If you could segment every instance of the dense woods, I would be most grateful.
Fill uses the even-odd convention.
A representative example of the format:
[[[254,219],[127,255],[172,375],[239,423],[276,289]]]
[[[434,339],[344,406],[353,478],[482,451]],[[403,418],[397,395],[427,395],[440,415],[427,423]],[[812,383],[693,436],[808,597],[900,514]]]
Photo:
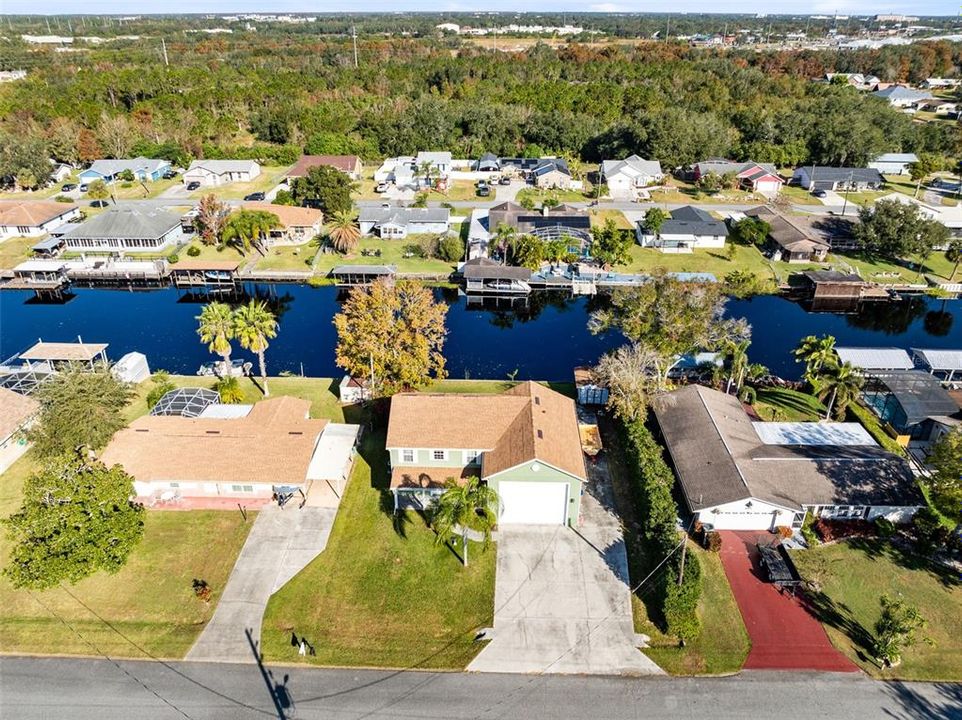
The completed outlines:
[[[873,72],[890,81],[953,74],[962,63],[962,47],[942,41],[863,51],[757,52],[753,50],[697,50],[680,43],[534,45],[524,52],[494,52],[457,40],[364,37],[359,44],[360,68],[354,69],[350,41],[342,36],[315,36],[293,31],[204,36],[182,31],[166,36],[170,66],[163,65],[158,36],[95,46],[71,53],[10,48],[30,73],[25,80],[0,86],[0,172],[44,150],[68,163],[140,153],[184,161],[194,157],[254,157],[286,164],[300,153],[355,153],[369,159],[427,149],[450,149],[459,156],[551,153],[587,161],[634,152],[677,167],[714,154],[779,163],[863,164],[874,153],[893,151],[957,154],[962,139],[952,124],[916,123],[883,102],[847,88],[812,81],[832,69]]]

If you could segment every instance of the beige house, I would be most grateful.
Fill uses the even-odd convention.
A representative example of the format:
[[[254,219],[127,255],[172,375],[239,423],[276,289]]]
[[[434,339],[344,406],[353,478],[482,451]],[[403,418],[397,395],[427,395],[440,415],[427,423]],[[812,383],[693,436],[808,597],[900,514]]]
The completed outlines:
[[[80,209],[76,204],[50,201],[16,200],[0,200],[0,240],[10,237],[40,237],[59,227],[73,219],[80,217]]]
[[[266,240],[268,246],[279,245],[299,245],[308,242],[320,233],[323,223],[323,213],[319,210],[311,208],[273,204],[266,202],[245,202],[242,207],[246,210],[268,212],[277,216],[280,222],[280,226],[270,232]]]
[[[22,431],[27,429],[34,420],[39,412],[40,408],[39,402],[31,397],[14,392],[6,388],[0,388],[0,475],[28,450],[28,444],[22,436]]]

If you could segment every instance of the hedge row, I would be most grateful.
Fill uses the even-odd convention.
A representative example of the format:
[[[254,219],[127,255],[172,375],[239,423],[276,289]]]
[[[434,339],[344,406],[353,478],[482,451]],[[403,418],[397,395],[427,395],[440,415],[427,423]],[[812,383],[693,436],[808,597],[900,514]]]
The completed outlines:
[[[626,448],[629,462],[639,486],[642,535],[648,542],[657,561],[675,550],[680,541],[676,523],[677,511],[671,492],[675,479],[673,473],[666,463],[660,446],[643,422],[635,422],[625,426]],[[657,576],[659,585],[656,597],[666,624],[667,632],[685,641],[695,639],[700,631],[700,622],[696,612],[702,589],[701,568],[696,554],[687,553],[682,584],[678,584],[682,560],[681,553],[675,552]]]

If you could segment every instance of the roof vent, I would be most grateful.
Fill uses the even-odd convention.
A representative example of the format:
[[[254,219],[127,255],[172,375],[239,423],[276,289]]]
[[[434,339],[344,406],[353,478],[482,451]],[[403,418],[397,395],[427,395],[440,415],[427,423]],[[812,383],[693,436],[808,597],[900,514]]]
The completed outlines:
[[[543,433],[541,429],[538,429],[537,432],[537,436],[539,439],[543,439]]]
[[[204,434],[213,435],[219,435],[221,431],[217,430],[208,430],[204,432],[206,433]]]
[[[540,397],[538,396],[534,396],[534,402],[535,404],[540,406]]]
[[[145,428],[137,428],[136,427],[135,432],[145,433],[149,432],[149,430]]]
[[[289,431],[288,434],[291,435],[295,435],[299,436],[305,434],[301,431]]]

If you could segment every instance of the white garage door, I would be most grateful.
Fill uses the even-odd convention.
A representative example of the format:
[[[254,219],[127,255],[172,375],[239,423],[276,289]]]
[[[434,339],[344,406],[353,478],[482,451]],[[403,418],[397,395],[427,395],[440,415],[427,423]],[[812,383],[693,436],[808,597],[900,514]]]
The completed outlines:
[[[498,488],[502,508],[500,518],[501,524],[548,524],[553,525],[565,523],[568,485],[564,483],[534,482],[500,482]]]

